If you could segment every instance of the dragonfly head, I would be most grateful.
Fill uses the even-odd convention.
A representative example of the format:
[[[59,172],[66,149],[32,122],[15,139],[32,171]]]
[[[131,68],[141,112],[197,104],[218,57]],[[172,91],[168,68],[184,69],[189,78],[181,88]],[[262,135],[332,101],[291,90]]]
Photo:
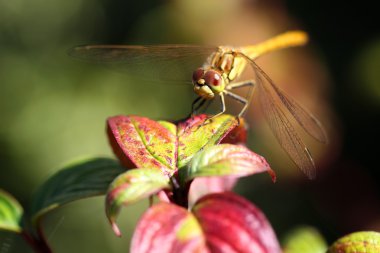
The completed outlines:
[[[225,86],[223,79],[221,75],[218,71],[211,69],[206,71],[202,68],[199,68],[193,72],[193,74],[192,81],[194,86],[194,90],[197,94],[203,98],[207,99],[211,99],[215,97],[215,92],[217,94],[223,91]]]

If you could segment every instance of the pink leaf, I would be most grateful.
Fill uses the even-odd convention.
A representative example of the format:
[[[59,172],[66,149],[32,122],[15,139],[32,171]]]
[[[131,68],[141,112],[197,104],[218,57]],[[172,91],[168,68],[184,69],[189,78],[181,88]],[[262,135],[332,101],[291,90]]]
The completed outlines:
[[[212,252],[269,253],[280,253],[281,251],[277,238],[270,224],[262,212],[252,204],[243,198],[232,193],[218,193],[208,195],[200,199],[195,205],[192,210],[201,225],[206,237],[208,248]]]
[[[195,178],[191,183],[189,194],[189,206],[191,206],[200,198],[205,195],[212,193],[216,193],[220,192],[231,191],[235,185],[237,183],[238,179],[237,177],[198,177],[200,178]]]
[[[175,205],[167,203],[160,203],[147,210],[139,222],[132,239],[131,249],[131,253],[168,253],[191,252],[208,252],[205,243],[204,236],[202,230],[194,216],[185,209]]]

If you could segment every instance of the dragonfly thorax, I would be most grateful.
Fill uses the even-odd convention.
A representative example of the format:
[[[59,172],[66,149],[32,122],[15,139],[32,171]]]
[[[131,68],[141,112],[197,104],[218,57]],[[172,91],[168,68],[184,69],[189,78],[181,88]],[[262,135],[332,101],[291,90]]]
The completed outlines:
[[[222,76],[221,73],[213,69],[204,70],[203,68],[199,68],[193,72],[193,76],[192,80],[196,94],[205,99],[210,99],[214,98],[215,94],[218,94],[222,92],[225,88],[225,81]]]

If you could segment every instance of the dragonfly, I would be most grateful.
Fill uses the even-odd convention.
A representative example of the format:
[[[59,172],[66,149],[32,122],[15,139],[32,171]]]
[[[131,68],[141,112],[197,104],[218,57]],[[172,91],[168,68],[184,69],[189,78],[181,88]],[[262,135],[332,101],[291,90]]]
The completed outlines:
[[[316,167],[310,152],[296,131],[289,117],[293,117],[304,130],[318,141],[324,143],[328,141],[324,128],[316,117],[278,87],[268,75],[259,67],[255,61],[261,55],[277,50],[306,44],[309,36],[305,32],[296,30],[283,33],[258,44],[240,47],[171,44],[165,45],[88,45],[76,47],[70,50],[69,55],[84,60],[104,64],[123,71],[128,70],[143,79],[147,78],[168,84],[175,83],[192,84],[194,92],[198,95],[192,105],[192,113],[203,106],[205,102],[217,99],[220,101],[221,110],[210,118],[226,113],[226,106],[225,97],[230,97],[243,105],[238,117],[243,117],[247,110],[254,94],[258,94],[260,107],[270,128],[281,146],[300,169],[312,180],[316,175]],[[251,80],[237,81],[247,67],[251,68],[254,74]],[[242,97],[233,91],[243,87],[250,87],[247,97]]]

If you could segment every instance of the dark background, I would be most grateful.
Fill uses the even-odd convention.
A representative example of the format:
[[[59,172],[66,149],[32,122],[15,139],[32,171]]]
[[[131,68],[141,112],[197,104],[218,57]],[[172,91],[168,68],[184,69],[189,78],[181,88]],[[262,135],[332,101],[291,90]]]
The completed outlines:
[[[244,22],[222,15],[233,8],[253,17],[256,23],[248,24],[260,38],[269,34],[273,36],[290,28],[302,28],[310,34],[314,59],[325,69],[329,80],[321,107],[328,107],[329,116],[322,115],[328,126],[331,142],[328,147],[318,149],[320,169],[317,180],[310,182],[293,167],[290,173],[284,173],[288,168],[274,158],[272,166],[280,176],[274,186],[265,175],[244,178],[236,190],[259,206],[267,215],[279,237],[283,238],[290,229],[303,224],[317,227],[329,243],[345,234],[360,230],[380,230],[380,197],[378,156],[380,97],[380,41],[377,9],[371,1],[350,2],[330,1],[238,1],[236,6],[229,1],[219,1],[219,7],[214,7],[215,1],[183,1],[188,3],[182,6],[178,1],[56,1],[31,1],[27,3],[20,1],[0,2],[0,112],[2,116],[0,131],[0,186],[27,206],[38,186],[67,162],[89,156],[112,156],[104,131],[104,121],[109,116],[120,114],[136,114],[159,119],[177,119],[187,114],[193,98],[190,87],[166,87],[146,85],[129,77],[70,59],[65,52],[73,46],[90,43],[119,44],[192,43],[214,43],[224,38],[226,44],[232,41],[229,31],[220,28],[220,19],[240,26]],[[126,209],[121,221],[125,236],[121,240],[114,237],[105,220],[103,212],[103,199],[96,198],[66,206],[50,215],[45,222],[49,240],[56,252],[124,252],[136,222],[147,203],[142,203]],[[0,251],[6,248],[7,252],[25,252],[20,238],[7,234],[0,234]],[[266,138],[257,139],[254,130],[249,141],[255,143],[258,154]],[[271,157],[270,149],[262,148],[262,155]],[[215,26],[220,38],[209,36]],[[241,33],[242,41],[256,41]],[[288,18],[292,20],[288,26],[281,23]]]
[[[379,182],[380,173],[377,159],[380,123],[379,118],[379,105],[380,99],[377,92],[380,88],[379,71],[379,30],[376,20],[375,5],[369,1],[358,2],[328,1],[309,2],[297,1],[287,1],[287,5],[291,14],[299,18],[318,44],[323,52],[327,66],[334,84],[332,96],[332,105],[341,122],[343,134],[340,157],[331,165],[330,171],[315,190],[322,190],[325,198],[335,211],[337,219],[343,221],[338,227],[345,233],[351,232],[355,230],[372,228],[379,231],[379,195],[380,191]]]

